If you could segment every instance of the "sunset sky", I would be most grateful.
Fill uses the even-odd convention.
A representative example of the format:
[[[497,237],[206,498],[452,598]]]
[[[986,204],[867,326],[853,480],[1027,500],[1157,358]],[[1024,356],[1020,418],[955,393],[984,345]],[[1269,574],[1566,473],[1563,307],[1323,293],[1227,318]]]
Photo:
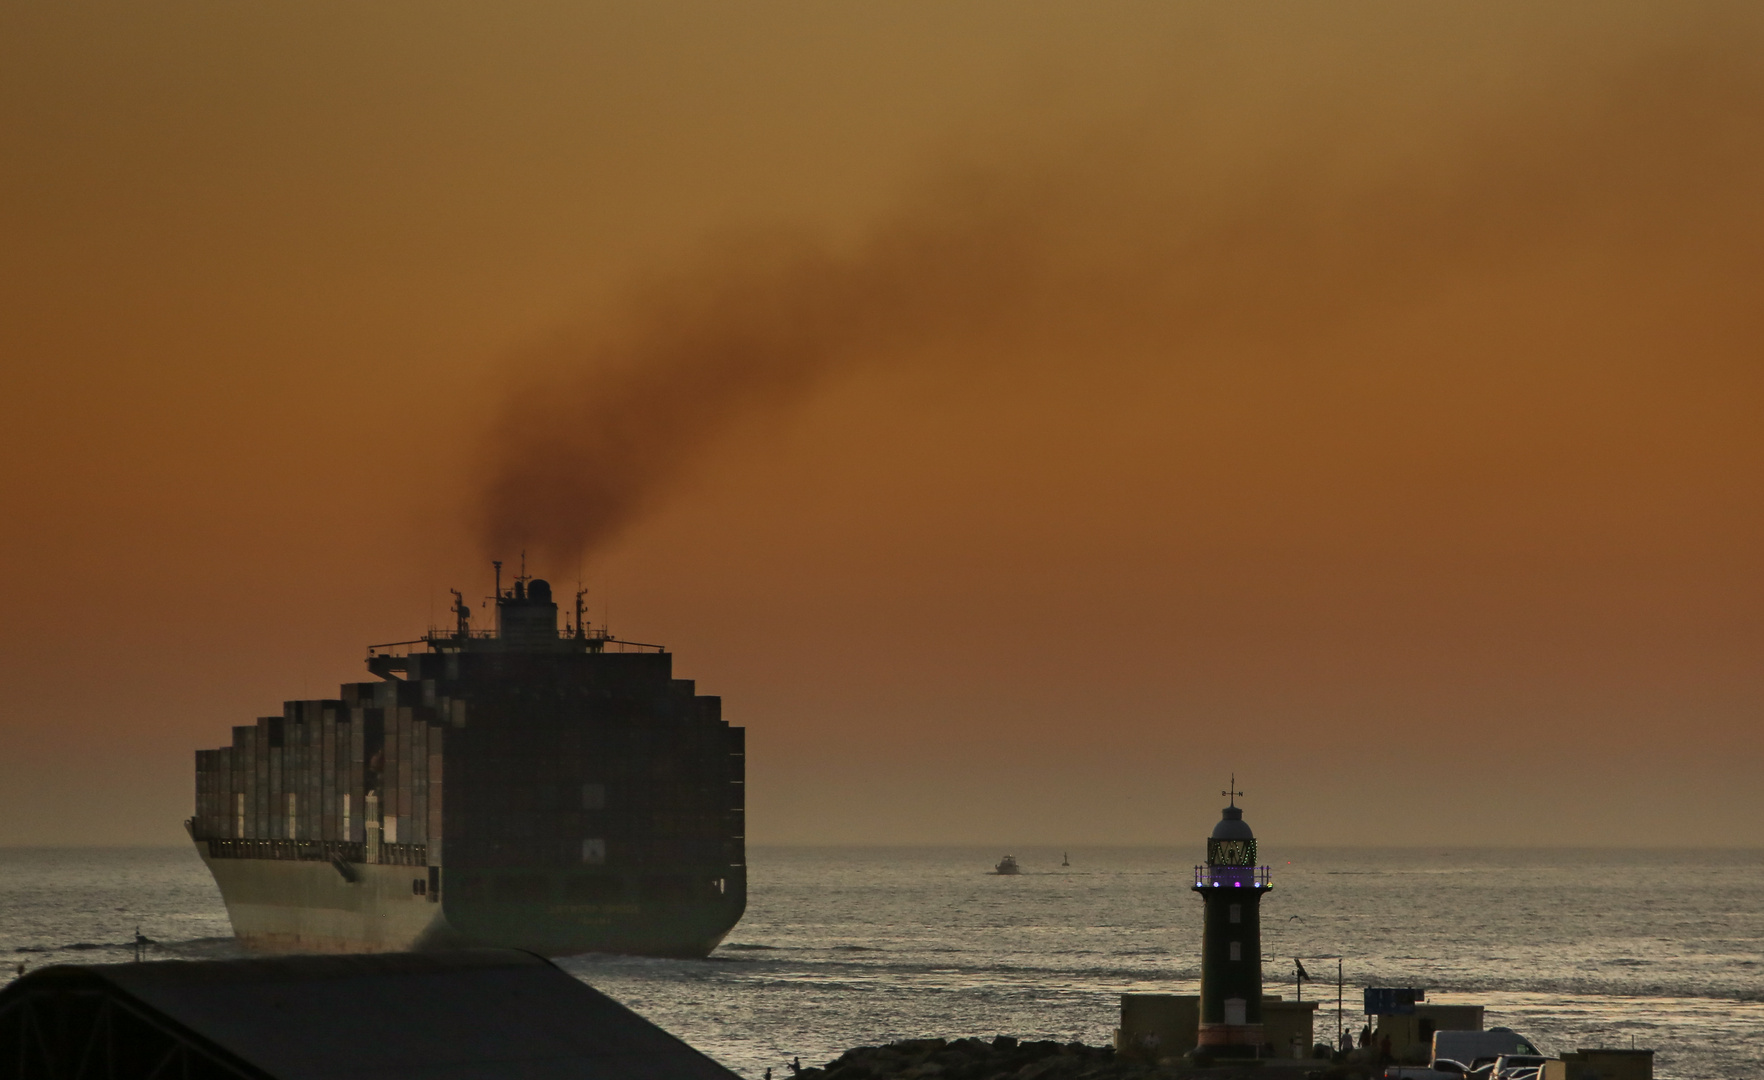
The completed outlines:
[[[363,649],[445,622],[450,586],[487,596],[492,557],[590,593],[591,615],[624,638],[668,643],[677,668],[749,730],[749,840],[764,843],[1192,844],[1209,829],[1232,770],[1264,844],[1764,845],[1764,11],[1754,4],[1057,3],[424,3],[41,5],[0,11],[0,566],[0,844],[179,843],[192,798],[192,754],[281,703],[365,678]]]

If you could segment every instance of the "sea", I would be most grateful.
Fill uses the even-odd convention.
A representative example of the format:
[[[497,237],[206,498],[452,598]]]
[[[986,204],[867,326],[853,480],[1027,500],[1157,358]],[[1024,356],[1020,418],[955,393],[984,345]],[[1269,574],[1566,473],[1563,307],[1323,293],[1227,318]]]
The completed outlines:
[[[1180,848],[1032,848],[1012,851],[1023,869],[1016,877],[991,873],[1003,850],[957,847],[753,847],[747,915],[709,959],[685,961],[589,955],[561,959],[560,965],[752,1080],[793,1060],[819,1065],[849,1048],[908,1038],[1008,1035],[1105,1045],[1112,1039],[1122,992],[1197,992],[1201,904],[1191,891],[1195,852]],[[1513,1027],[1550,1053],[1589,1047],[1653,1048],[1656,1076],[1681,1080],[1764,1077],[1764,851],[1520,850],[1300,848],[1270,851],[1274,888],[1262,905],[1265,991],[1322,1002],[1316,1021],[1319,1039],[1362,1026],[1365,986],[1423,987],[1429,1002],[1483,1004],[1488,1025]],[[146,960],[238,956],[219,894],[191,849],[0,849],[0,983],[15,978],[19,965],[134,962],[138,931]]]

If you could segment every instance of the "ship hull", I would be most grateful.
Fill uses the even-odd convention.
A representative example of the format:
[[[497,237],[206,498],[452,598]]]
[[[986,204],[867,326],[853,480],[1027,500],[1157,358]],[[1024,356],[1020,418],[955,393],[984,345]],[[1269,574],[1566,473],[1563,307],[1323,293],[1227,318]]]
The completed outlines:
[[[425,870],[406,866],[349,864],[356,881],[348,881],[328,862],[241,858],[211,858],[205,842],[197,841],[196,848],[215,879],[239,943],[252,951],[278,953],[342,953],[415,951],[468,945],[449,927],[442,905],[412,894],[412,881]]]
[[[427,886],[425,867],[348,863],[353,882],[329,862],[308,860],[211,857],[206,842],[196,841],[197,851],[214,878],[241,946],[265,953],[360,953],[432,950],[482,946],[518,948],[548,956],[595,952],[690,958],[707,956],[739,920],[745,903],[742,894],[702,902],[512,903],[444,897],[439,902],[417,892],[419,881]]]

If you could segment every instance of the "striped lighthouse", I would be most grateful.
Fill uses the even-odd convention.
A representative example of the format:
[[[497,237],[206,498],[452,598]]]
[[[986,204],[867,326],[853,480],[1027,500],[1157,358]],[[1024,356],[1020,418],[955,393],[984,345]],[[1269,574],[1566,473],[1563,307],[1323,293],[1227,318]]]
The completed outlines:
[[[1262,980],[1259,908],[1262,897],[1271,887],[1268,867],[1257,867],[1257,842],[1236,801],[1235,777],[1230,789],[1222,793],[1231,799],[1207,842],[1207,863],[1196,867],[1194,890],[1204,902],[1200,1007],[1197,1055],[1216,1057],[1255,1057],[1265,1041],[1262,1020]]]

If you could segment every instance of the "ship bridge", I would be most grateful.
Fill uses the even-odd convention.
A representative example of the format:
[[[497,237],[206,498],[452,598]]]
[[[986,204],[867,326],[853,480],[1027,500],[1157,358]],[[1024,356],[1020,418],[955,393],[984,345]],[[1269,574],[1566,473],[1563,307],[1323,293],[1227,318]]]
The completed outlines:
[[[547,580],[518,577],[511,589],[502,590],[499,575],[494,598],[496,627],[480,630],[471,627],[472,610],[457,590],[453,590],[455,625],[451,630],[433,628],[421,638],[368,646],[368,670],[385,680],[409,677],[411,652],[506,652],[570,654],[612,652],[666,652],[665,646],[614,638],[606,627],[594,627],[586,620],[582,590],[577,591],[574,618],[560,628],[558,607]]]

